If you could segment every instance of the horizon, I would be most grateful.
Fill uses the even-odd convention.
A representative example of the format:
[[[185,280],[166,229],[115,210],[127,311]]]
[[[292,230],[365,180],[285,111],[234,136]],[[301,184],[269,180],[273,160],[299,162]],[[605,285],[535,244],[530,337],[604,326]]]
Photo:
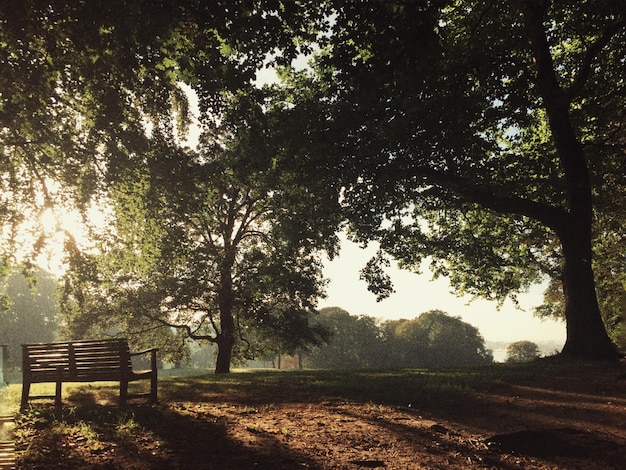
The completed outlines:
[[[533,286],[529,291],[518,295],[519,307],[508,298],[499,309],[497,302],[479,298],[473,299],[469,296],[457,296],[452,292],[447,278],[441,277],[432,281],[432,274],[426,268],[421,275],[399,268],[395,262],[386,270],[394,284],[395,292],[388,298],[377,303],[375,294],[368,292],[366,282],[359,279],[359,271],[376,250],[372,245],[365,249],[341,236],[341,252],[335,259],[324,263],[324,275],[329,281],[326,298],[319,299],[318,308],[337,307],[344,309],[352,315],[366,315],[384,320],[411,319],[430,310],[439,309],[478,328],[485,341],[496,342],[512,342],[524,340],[535,342],[557,342],[563,345],[566,339],[565,322],[561,320],[541,319],[533,315],[532,310],[543,303],[544,286],[540,284]]]

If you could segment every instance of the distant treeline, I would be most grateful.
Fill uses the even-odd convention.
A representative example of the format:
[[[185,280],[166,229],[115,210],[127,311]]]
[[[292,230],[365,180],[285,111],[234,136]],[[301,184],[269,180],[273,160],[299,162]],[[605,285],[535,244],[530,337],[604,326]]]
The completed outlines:
[[[440,310],[430,310],[411,320],[390,320],[382,322],[372,317],[364,315],[353,316],[339,307],[323,308],[315,319],[331,333],[327,343],[314,347],[304,355],[304,367],[327,369],[420,368],[487,364],[493,362],[492,352],[485,347],[485,342],[477,328]]]

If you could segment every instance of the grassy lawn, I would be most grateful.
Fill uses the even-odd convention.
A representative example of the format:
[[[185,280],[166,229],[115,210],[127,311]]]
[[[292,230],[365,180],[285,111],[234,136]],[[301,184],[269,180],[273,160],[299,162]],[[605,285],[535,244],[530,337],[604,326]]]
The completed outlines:
[[[123,407],[117,406],[118,383],[64,384],[62,410],[55,410],[52,401],[33,401],[24,414],[17,414],[14,432],[19,462],[25,469],[64,465],[68,468],[98,468],[95,462],[107,462],[107,468],[267,468],[355,468],[351,462],[363,462],[367,468],[382,462],[386,468],[424,468],[405,465],[417,456],[433,468],[476,460],[476,469],[489,462],[495,468],[551,468],[563,459],[582,458],[556,439],[557,456],[522,456],[519,451],[499,452],[483,443],[491,434],[528,429],[579,429],[581,433],[561,439],[577,443],[576,449],[600,449],[604,460],[592,455],[585,463],[598,462],[598,468],[611,468],[612,460],[621,461],[624,455],[613,456],[614,445],[626,432],[623,366],[605,366],[544,360],[529,364],[429,370],[343,371],[297,371],[241,370],[227,375],[173,376],[159,378],[159,405],[151,406],[139,401]],[[13,384],[0,390],[2,414],[18,413],[21,384]],[[54,394],[54,384],[33,384],[32,394]],[[147,383],[137,382],[131,387],[146,389]],[[210,457],[216,466],[202,467]],[[586,434],[596,426],[593,436]]]
[[[525,364],[498,364],[473,368],[374,370],[353,371],[240,369],[226,375],[202,374],[190,369],[170,370],[159,376],[159,395],[162,402],[190,402],[219,397],[227,402],[271,403],[272,402],[341,400],[359,402],[370,402],[396,406],[407,406],[427,401],[431,407],[451,407],[456,397],[468,390],[489,389],[499,384],[532,379],[539,377],[555,377],[574,374],[583,375],[587,371],[597,372],[599,367],[612,369],[612,366],[601,366],[591,363],[564,363],[552,361],[538,361]],[[63,383],[63,398],[66,406],[76,405],[87,406],[98,403],[116,403],[120,385],[116,382]],[[0,389],[0,414],[14,414],[18,412],[22,384],[16,383]],[[31,395],[54,395],[55,383],[31,384]],[[128,392],[148,391],[147,381],[131,382]],[[53,401],[34,401],[36,408]]]

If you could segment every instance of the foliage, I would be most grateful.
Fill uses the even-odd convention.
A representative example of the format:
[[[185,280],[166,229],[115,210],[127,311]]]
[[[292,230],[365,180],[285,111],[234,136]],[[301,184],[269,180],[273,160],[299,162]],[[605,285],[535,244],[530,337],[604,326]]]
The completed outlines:
[[[160,363],[167,362],[178,363],[190,360],[190,350],[184,335],[163,325],[157,325],[140,316],[126,310],[124,303],[119,299],[109,297],[107,281],[99,280],[97,276],[107,276],[100,271],[95,255],[88,256],[74,252],[73,256],[77,258],[72,260],[74,268],[65,274],[61,291],[59,318],[60,337],[78,339],[96,339],[104,337],[124,337],[128,339],[131,350],[136,351],[154,347],[159,349],[158,359]]]
[[[77,310],[77,319],[87,325],[123,324],[126,329],[175,329],[182,345],[188,339],[208,341],[218,345],[216,372],[229,372],[233,349],[236,357],[248,357],[255,353],[253,339],[273,341],[283,350],[291,351],[317,340],[317,331],[309,326],[310,313],[318,296],[324,292],[318,246],[331,244],[324,232],[314,233],[315,224],[306,224],[310,219],[304,210],[288,212],[274,201],[282,196],[282,185],[275,183],[276,172],[260,173],[251,176],[239,168],[243,154],[258,149],[262,142],[246,143],[244,135],[232,136],[226,130],[218,136],[220,141],[205,135],[203,146],[199,153],[159,145],[152,150],[158,157],[136,162],[135,167],[115,187],[116,232],[102,240],[101,255],[93,259],[95,271],[82,280],[75,271],[66,299],[66,311]],[[80,258],[76,266],[80,270],[87,266]]]
[[[624,189],[615,186],[610,189],[611,196],[610,201],[602,201],[607,206],[602,209],[603,213],[597,215],[596,229],[597,233],[594,240],[594,268],[598,298],[603,319],[611,338],[622,350],[626,349],[626,342],[623,335],[625,330],[626,308],[626,261],[623,248],[626,243],[625,223],[626,213]],[[536,309],[536,314],[541,317],[563,318],[564,308],[564,298],[562,288],[559,283],[559,279],[555,277],[550,282],[544,296],[544,303]]]
[[[505,361],[509,363],[529,362],[540,357],[540,350],[538,345],[530,341],[518,341],[508,345],[507,350],[507,355]]]
[[[493,358],[490,352],[485,348],[484,341],[477,328],[463,321],[458,317],[452,317],[440,310],[432,310],[422,314],[414,320],[400,320],[395,327],[396,340],[402,343],[401,355],[398,359],[400,367],[432,367],[474,365],[493,363]]]
[[[623,260],[612,246],[622,246],[623,211],[611,209],[611,194],[624,194],[623,120],[626,22],[622,2],[517,0],[420,2],[395,1],[351,2],[236,2],[228,9],[222,3],[169,0],[158,2],[32,2],[5,1],[0,8],[0,145],[0,217],[3,267],[24,251],[14,249],[19,238],[31,245],[27,258],[34,259],[44,245],[36,224],[24,228],[24,220],[56,205],[58,210],[77,206],[85,215],[91,205],[118,198],[118,229],[129,221],[146,223],[132,241],[134,252],[121,254],[126,270],[159,274],[143,292],[176,292],[174,266],[158,266],[161,239],[181,235],[181,227],[158,224],[172,219],[173,206],[157,208],[163,197],[141,171],[171,172],[176,188],[168,187],[179,210],[201,210],[198,199],[181,196],[197,189],[182,178],[188,173],[182,150],[170,151],[184,136],[191,118],[181,83],[189,85],[199,99],[200,120],[211,147],[235,146],[237,184],[259,177],[264,188],[281,189],[271,196],[275,208],[282,207],[280,240],[304,240],[305,251],[314,245],[335,253],[336,239],[327,233],[338,226],[339,201],[356,241],[377,240],[385,252],[417,271],[423,257],[432,256],[434,275],[447,275],[460,292],[502,299],[547,276],[562,276],[563,312],[569,329],[564,353],[580,358],[615,359],[615,351],[605,331],[594,287],[593,257],[612,261],[594,265],[605,321],[611,326],[619,324],[612,297],[623,280]],[[317,50],[313,73],[282,68],[283,84],[257,99],[255,77],[265,65],[288,66],[297,54]],[[361,273],[380,297],[393,291],[380,266],[388,259],[380,254]],[[75,283],[99,272],[133,291],[122,271],[106,272],[96,259],[87,262],[75,275]],[[155,317],[155,300],[141,297],[135,304]],[[254,313],[255,318],[281,316],[290,306]],[[171,262],[195,247],[185,244],[167,253]],[[222,122],[226,121],[237,140],[223,139]],[[228,109],[234,97],[256,103]],[[106,254],[121,248],[115,232]],[[295,254],[301,247],[287,246],[274,254]],[[77,293],[73,307],[90,304]],[[102,299],[104,291],[93,288],[92,299]],[[179,303],[202,296],[190,291]],[[89,314],[99,311],[99,302],[92,300]],[[263,330],[267,320],[246,326]],[[307,317],[306,300],[296,315]],[[252,291],[265,283],[261,272]],[[105,298],[109,306],[120,299]]]
[[[21,367],[21,344],[53,341],[57,335],[57,299],[56,295],[57,281],[51,274],[39,270],[27,275],[14,270],[7,278],[7,292],[9,303],[7,310],[0,310],[0,344],[8,345],[8,357],[5,357],[5,366],[10,367]]]
[[[429,311],[412,320],[385,321],[381,324],[370,316],[352,316],[344,310],[334,307],[321,309],[318,321],[330,331],[331,336],[327,344],[314,349],[307,357],[306,364],[312,368],[333,369],[412,368],[423,367],[449,367],[488,364],[494,362],[491,353],[485,348],[484,340],[475,327],[464,322],[459,317],[452,317],[439,310]]]
[[[316,321],[330,332],[327,344],[314,348],[306,358],[305,364],[309,367],[324,369],[352,369],[375,368],[379,365],[378,357],[382,346],[378,325],[375,319],[366,315],[353,316],[343,309],[335,307],[322,308]]]
[[[113,10],[106,1],[64,3],[60,2],[7,1],[0,8],[0,54],[3,67],[0,82],[0,139],[3,155],[0,165],[1,183],[0,215],[3,248],[14,255],[25,250],[28,258],[34,259],[42,247],[41,231],[35,226],[29,240],[21,229],[28,219],[35,220],[46,208],[61,211],[74,207],[86,212],[93,197],[98,197],[103,177],[114,177],[115,170],[129,154],[145,145],[145,121],[170,114],[169,92],[176,89],[175,81],[151,65],[165,59],[156,52],[174,21],[181,18],[166,5],[154,10],[154,21],[141,21],[144,8],[121,7]],[[24,242],[23,250],[10,250],[11,246]]]
[[[22,260],[34,261],[44,248],[46,236],[38,220],[45,211],[51,210],[61,218],[66,210],[78,209],[83,216],[83,224],[89,225],[89,210],[94,207],[107,208],[110,184],[117,185],[134,166],[137,156],[147,153],[152,135],[157,134],[178,143],[184,140],[192,120],[186,90],[192,88],[199,100],[200,116],[204,125],[210,127],[220,116],[220,110],[229,94],[251,87],[258,71],[272,63],[288,63],[301,51],[307,52],[306,39],[315,34],[311,28],[320,18],[314,9],[305,12],[299,3],[285,7],[279,2],[235,2],[230,8],[219,2],[198,2],[194,0],[165,0],[157,4],[147,1],[128,2],[97,0],[87,2],[27,1],[21,2],[9,0],[0,4],[0,149],[0,267]],[[66,240],[73,250],[77,245],[71,233],[66,233]],[[286,24],[278,12],[290,15]]]
[[[74,272],[68,274],[64,332],[81,334],[119,334],[121,329],[133,336],[135,342],[156,341],[174,361],[186,356],[185,340],[166,325],[157,326],[117,310],[116,315],[104,316],[106,306],[123,306],[119,298],[107,297],[107,289],[120,280],[119,289],[129,288],[128,279],[132,274],[147,274],[156,267],[157,244],[167,233],[155,224],[169,215],[145,212],[140,197],[150,197],[140,174],[149,159],[163,170],[171,163],[169,151],[150,153],[153,149],[176,146],[185,136],[191,120],[187,97],[180,84],[188,84],[198,98],[201,123],[208,136],[224,118],[223,108],[232,95],[252,88],[258,71],[269,64],[288,63],[300,52],[308,52],[307,41],[316,34],[312,26],[322,18],[315,7],[305,11],[300,4],[286,6],[278,2],[236,2],[228,8],[223,3],[170,0],[158,3],[140,1],[130,4],[98,0],[91,2],[3,2],[0,8],[0,143],[4,155],[0,162],[0,233],[2,266],[24,250],[12,249],[23,242],[27,261],[35,260],[45,243],[37,222],[25,223],[51,208],[59,213],[78,207],[84,217],[94,205],[123,207],[117,229],[129,223],[145,236],[141,252],[122,253],[120,263],[130,263],[108,272],[100,259],[78,251],[79,246],[68,233],[66,246]],[[258,321],[275,322],[287,312],[304,318],[309,314],[304,307],[293,313],[290,306],[281,305],[255,314]],[[104,253],[111,260],[123,244],[117,238],[133,231],[112,234]],[[178,187],[167,186],[179,205],[185,198],[185,182],[179,174]],[[140,312],[153,316],[155,300],[137,299]],[[295,253],[293,247],[274,247],[277,256]],[[176,278],[173,269],[158,277],[163,284]],[[263,284],[269,272],[260,273],[256,281]],[[146,295],[159,284],[155,281],[142,292]],[[327,248],[334,245],[333,235],[325,238]],[[306,239],[310,225],[297,232]],[[183,303],[193,296],[192,292],[175,301]],[[183,244],[174,257],[191,247]],[[260,260],[251,252],[252,265]],[[317,262],[311,264],[311,274],[317,270]],[[246,296],[255,297],[252,285]],[[178,235],[174,227],[166,235]],[[260,302],[252,298],[253,310]],[[135,202],[130,192],[137,191]],[[271,164],[263,158],[260,165]],[[207,281],[208,272],[199,281]]]
[[[592,229],[600,240],[604,231],[616,233],[613,213],[602,196],[624,186],[623,147],[613,139],[623,127],[626,18],[620,2],[578,2],[510,1],[438,2],[377,1],[366,4],[346,2],[334,4],[332,31],[324,38],[314,64],[316,74],[293,73],[291,79],[294,108],[289,114],[303,113],[297,122],[308,122],[307,134],[338,145],[307,149],[322,165],[331,167],[342,177],[342,200],[354,239],[361,242],[374,240],[408,269],[418,270],[423,258],[430,255],[435,276],[446,275],[459,292],[501,300],[548,276],[562,279],[565,294],[564,311],[569,333],[563,353],[573,356],[615,360],[616,354],[603,326],[594,287],[592,265]],[[378,294],[391,292],[384,278],[371,286]],[[375,278],[376,270],[368,263],[366,277]],[[599,217],[593,220],[593,203]]]
[[[198,342],[190,344],[191,354],[190,362],[192,368],[197,369],[206,369],[208,364],[210,368],[214,368],[214,365],[216,353],[215,349],[211,343],[205,344]]]

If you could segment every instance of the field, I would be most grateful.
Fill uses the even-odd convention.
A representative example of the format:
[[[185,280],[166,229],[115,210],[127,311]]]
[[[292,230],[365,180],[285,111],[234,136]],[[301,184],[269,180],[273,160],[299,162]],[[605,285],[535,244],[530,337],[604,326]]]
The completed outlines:
[[[497,365],[473,369],[374,371],[301,371],[295,372],[265,371],[232,373],[226,376],[169,377],[159,380],[160,405],[152,406],[138,403],[118,408],[116,384],[89,384],[66,387],[63,410],[58,414],[50,402],[36,402],[27,413],[18,417],[14,431],[20,468],[185,469],[348,469],[371,468],[400,469],[496,468],[507,469],[600,469],[623,468],[626,456],[626,365],[573,364],[544,359],[530,365]],[[4,390],[4,409],[16,410],[20,387],[14,384]]]

